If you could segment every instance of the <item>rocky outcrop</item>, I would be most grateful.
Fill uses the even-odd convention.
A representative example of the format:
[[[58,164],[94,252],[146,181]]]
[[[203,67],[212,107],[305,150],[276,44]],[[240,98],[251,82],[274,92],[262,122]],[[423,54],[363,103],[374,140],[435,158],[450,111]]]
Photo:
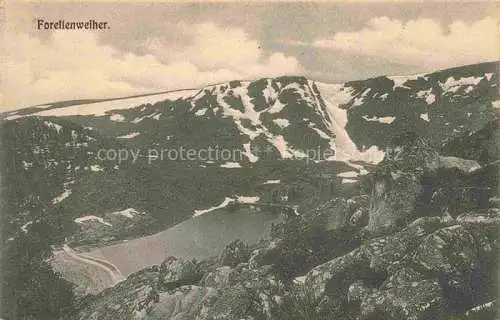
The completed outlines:
[[[496,265],[494,249],[497,245],[497,240],[493,235],[500,225],[498,212],[493,210],[488,219],[483,215],[465,215],[456,220],[449,217],[438,217],[420,218],[401,231],[389,236],[373,239],[349,253],[314,268],[307,274],[303,285],[313,288],[316,296],[333,301],[330,305],[344,306],[346,303],[357,309],[360,319],[441,319],[453,308],[455,312],[464,313],[467,307],[494,299],[495,275],[491,268]],[[492,280],[489,284],[484,284],[485,278]],[[477,224],[481,224],[482,231],[478,232]],[[489,237],[486,228],[491,228]],[[482,285],[491,288],[486,290]]]
[[[402,227],[422,215],[445,215],[449,213],[453,215],[469,210],[475,210],[488,207],[488,199],[497,187],[497,181],[491,179],[493,164],[481,166],[477,161],[448,156],[440,156],[427,140],[412,133],[407,133],[393,140],[392,144],[386,149],[386,157],[373,173],[369,175],[371,190],[368,224],[366,228],[372,235],[387,233]]]
[[[215,259],[210,263],[201,264],[168,257],[161,266],[132,276],[116,287],[109,289],[91,302],[75,319],[152,319],[207,320],[262,319],[421,319],[450,319],[453,315],[461,319],[473,319],[478,315],[493,314],[492,307],[498,289],[496,275],[496,251],[498,247],[497,233],[500,225],[500,211],[495,209],[483,212],[469,212],[454,218],[449,215],[419,218],[396,232],[380,236],[366,238],[361,245],[315,267],[291,283],[279,279],[274,271],[273,262],[263,263],[265,255],[283,247],[283,240],[275,242],[263,242],[262,247],[254,250],[246,261],[233,266],[221,265],[220,259]],[[194,276],[202,272],[202,280],[193,280]],[[181,284],[188,279],[195,282],[188,285]]]
[[[239,264],[248,260],[250,253],[248,246],[240,240],[236,240],[231,243],[225,247],[223,251],[219,257],[219,263],[224,266],[235,266]]]
[[[367,230],[374,234],[380,233],[397,227],[403,225],[409,221],[414,210],[416,201],[419,195],[422,191],[421,179],[424,173],[430,171],[437,169],[439,166],[439,154],[430,146],[429,142],[413,133],[410,132],[395,138],[386,150],[386,156],[383,161],[370,177],[371,181],[371,191],[369,215]]]
[[[207,305],[209,305],[217,298],[218,294],[216,289],[190,285],[188,286],[181,286],[172,291],[162,292],[158,293],[156,300],[146,308],[134,312],[132,320],[157,319],[193,320],[207,312]]]
[[[361,196],[356,196],[346,199],[342,197],[337,197],[322,204],[313,210],[310,214],[316,217],[325,217],[325,222],[326,230],[335,230],[345,226],[356,227],[364,227],[368,222],[368,204],[370,200],[367,195],[359,195]]]
[[[202,276],[202,273],[200,273],[196,264],[192,261],[185,260],[174,257],[169,257],[160,265],[159,272],[159,278],[158,285],[163,288],[168,289],[175,288],[181,285],[193,284],[200,280]]]

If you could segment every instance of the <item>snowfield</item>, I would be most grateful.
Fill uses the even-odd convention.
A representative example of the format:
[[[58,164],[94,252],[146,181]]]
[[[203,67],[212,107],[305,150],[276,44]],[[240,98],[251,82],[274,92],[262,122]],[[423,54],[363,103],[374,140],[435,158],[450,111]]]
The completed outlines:
[[[164,93],[147,95],[147,96],[129,98],[117,99],[108,101],[85,104],[75,105],[66,107],[50,109],[41,111],[32,115],[41,116],[65,116],[84,115],[105,116],[107,111],[129,109],[145,104],[153,104],[160,101],[169,100],[173,101],[182,98],[188,98],[198,91],[195,89],[186,89],[182,90],[177,90]]]
[[[340,108],[340,105],[345,104],[353,100],[352,91],[350,88],[345,88],[343,84],[332,84],[316,83],[327,105],[330,115],[330,119],[332,119],[331,128],[330,128],[334,135],[331,142],[335,147],[335,155],[334,160],[341,161],[363,161],[373,163],[379,163],[384,157],[384,152],[373,146],[364,151],[360,151],[351,139],[345,128],[347,121],[347,111]]]
[[[483,77],[463,77],[457,80],[452,77],[447,78],[445,82],[441,84],[441,87],[445,92],[454,93],[464,86],[471,86],[469,85],[477,86],[482,79],[486,77],[487,76]]]

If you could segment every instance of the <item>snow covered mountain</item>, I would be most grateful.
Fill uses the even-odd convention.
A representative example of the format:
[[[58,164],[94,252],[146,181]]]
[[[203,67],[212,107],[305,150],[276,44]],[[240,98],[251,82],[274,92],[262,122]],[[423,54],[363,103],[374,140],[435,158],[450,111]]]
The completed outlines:
[[[60,270],[79,299],[67,319],[152,319],[161,318],[198,319],[292,319],[305,317],[327,319],[403,319],[469,319],[486,314],[493,320],[497,290],[498,205],[499,113],[499,63],[487,63],[410,76],[386,76],[338,84],[324,84],[301,77],[266,78],[254,81],[233,81],[205,87],[116,99],[63,101],[0,114],[1,198],[1,244],[13,259],[5,259],[12,274],[35,259]],[[52,260],[44,254],[52,249],[57,253]]]
[[[258,151],[272,149],[278,158],[304,158],[308,151],[318,147],[323,151],[332,150],[335,155],[322,155],[315,160],[358,160],[377,163],[382,159],[384,149],[392,138],[409,130],[430,138],[437,145],[444,145],[453,138],[479,130],[494,118],[499,104],[498,87],[498,69],[493,62],[419,75],[391,77],[386,76],[334,85],[319,83],[300,77],[284,77],[247,82],[237,81],[209,86],[198,90],[184,90],[147,96],[82,104],[58,103],[35,107],[3,115],[4,119],[13,120],[25,116],[62,117],[96,129],[106,134],[140,146],[172,147],[180,145],[196,147],[215,145],[239,148],[245,156],[244,161],[253,163],[259,159]]]
[[[197,89],[181,90],[150,95],[117,99],[57,102],[2,114],[2,144],[9,145],[4,170],[8,171],[13,185],[30,186],[26,195],[17,197],[12,209],[13,220],[21,227],[38,219],[39,214],[25,214],[27,203],[32,207],[60,205],[74,219],[90,216],[117,216],[108,214],[129,208],[151,214],[120,224],[115,236],[123,233],[131,223],[145,233],[152,232],[151,226],[171,225],[198,211],[215,206],[228,197],[247,196],[266,198],[270,191],[256,186],[271,180],[281,181],[276,187],[286,188],[298,174],[336,179],[342,185],[351,185],[372,166],[382,160],[391,141],[410,131],[428,139],[433,146],[449,156],[458,156],[485,162],[498,151],[491,139],[477,139],[485,135],[494,139],[500,101],[498,89],[498,63],[484,63],[425,74],[408,76],[385,76],[340,84],[325,84],[299,77],[266,78],[255,81],[233,81]],[[232,151],[230,159],[221,154],[213,160],[195,156],[189,161],[178,160],[158,161],[162,151],[205,150]],[[98,156],[99,150],[126,150],[126,159],[104,159]],[[46,188],[29,183],[28,179],[51,180],[53,185]],[[467,152],[468,145],[457,147],[460,141],[474,141],[474,152]],[[96,237],[111,234],[106,224]],[[187,184],[186,177],[197,180],[199,185]],[[307,161],[307,170],[297,170]],[[282,165],[282,160],[288,160],[289,167]],[[76,177],[76,170],[87,173]]]

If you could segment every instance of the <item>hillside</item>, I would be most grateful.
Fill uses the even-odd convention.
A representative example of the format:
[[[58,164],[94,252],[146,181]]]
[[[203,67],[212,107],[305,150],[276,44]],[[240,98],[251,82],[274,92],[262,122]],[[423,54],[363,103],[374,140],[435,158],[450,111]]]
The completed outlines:
[[[56,258],[55,262],[64,276],[77,284],[80,306],[71,312],[70,319],[155,319],[159,318],[196,319],[293,319],[436,319],[467,318],[473,308],[492,308],[496,286],[493,275],[497,240],[494,236],[498,223],[498,125],[500,101],[498,63],[486,63],[409,76],[384,76],[339,84],[327,84],[292,76],[215,84],[199,88],[117,99],[66,101],[32,107],[1,114],[2,186],[2,243],[6,251],[39,238],[61,259],[72,260],[57,250],[69,245],[80,252],[95,249],[110,253],[118,245],[124,253],[141,240],[184,222],[212,221],[200,219],[203,214],[223,218],[221,212],[254,215],[268,213],[280,216],[282,221],[257,220],[263,233],[271,221],[275,224],[264,240],[245,244],[236,240],[217,258],[198,257],[203,261],[168,257],[161,248],[153,254],[165,263],[138,271],[145,265],[127,263],[129,277],[110,289],[82,298],[84,294],[100,292],[87,287],[90,280]],[[144,240],[130,259],[139,259],[151,246]],[[214,221],[212,233],[219,234]]]

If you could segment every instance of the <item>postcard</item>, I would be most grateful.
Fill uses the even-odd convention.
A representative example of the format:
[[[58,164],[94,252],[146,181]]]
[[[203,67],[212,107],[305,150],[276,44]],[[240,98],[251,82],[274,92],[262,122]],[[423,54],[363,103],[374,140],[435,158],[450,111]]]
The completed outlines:
[[[285,320],[380,319],[407,320],[498,319],[499,181],[500,52],[499,9],[497,2],[267,1],[123,1],[1,1],[2,67],[0,87],[0,237],[0,319],[7,320],[242,320]]]

